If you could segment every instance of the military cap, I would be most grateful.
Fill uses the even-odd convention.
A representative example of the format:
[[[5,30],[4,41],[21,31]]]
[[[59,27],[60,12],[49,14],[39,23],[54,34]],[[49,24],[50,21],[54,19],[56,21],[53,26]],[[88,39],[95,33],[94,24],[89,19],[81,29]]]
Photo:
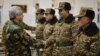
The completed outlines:
[[[62,9],[71,10],[71,6],[70,3],[66,2],[60,2],[59,4],[59,8],[57,9]]]
[[[55,10],[51,8],[47,8],[45,12],[46,13],[48,13],[54,15],[55,14]]]
[[[75,16],[79,18],[80,17],[86,16],[87,17],[91,20],[93,20],[95,16],[95,12],[91,9],[81,9],[79,15]]]
[[[45,12],[45,10],[43,9],[37,9],[36,13],[39,13],[40,14]]]

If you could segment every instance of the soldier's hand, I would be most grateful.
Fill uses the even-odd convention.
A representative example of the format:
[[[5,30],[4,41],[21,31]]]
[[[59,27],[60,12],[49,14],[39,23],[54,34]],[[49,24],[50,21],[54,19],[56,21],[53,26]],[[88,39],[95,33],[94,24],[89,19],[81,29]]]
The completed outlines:
[[[45,48],[47,48],[48,44],[47,46],[46,41],[43,41],[44,47]]]
[[[44,48],[44,44],[42,40],[37,40],[36,43],[35,43],[32,45],[36,48]]]

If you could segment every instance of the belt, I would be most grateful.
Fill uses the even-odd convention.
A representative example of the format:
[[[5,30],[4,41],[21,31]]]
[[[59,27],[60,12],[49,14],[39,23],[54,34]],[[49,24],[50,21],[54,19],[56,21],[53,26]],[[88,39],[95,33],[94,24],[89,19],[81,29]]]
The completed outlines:
[[[73,42],[71,41],[67,41],[65,42],[56,42],[56,46],[61,47],[68,46],[72,46],[73,44]]]

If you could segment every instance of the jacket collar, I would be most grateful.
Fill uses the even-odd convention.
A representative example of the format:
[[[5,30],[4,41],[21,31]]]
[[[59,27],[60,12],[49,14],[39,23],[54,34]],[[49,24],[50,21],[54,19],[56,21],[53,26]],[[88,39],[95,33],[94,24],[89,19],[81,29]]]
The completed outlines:
[[[80,28],[80,31],[84,33],[86,35],[92,37],[90,36],[94,36],[94,35],[99,33],[99,29],[95,23],[93,22],[91,22],[90,25],[83,30],[84,29]]]
[[[63,20],[64,19],[61,19],[57,22],[61,23],[59,22],[64,22],[69,24],[73,22],[75,19],[75,18],[71,13],[68,17]]]

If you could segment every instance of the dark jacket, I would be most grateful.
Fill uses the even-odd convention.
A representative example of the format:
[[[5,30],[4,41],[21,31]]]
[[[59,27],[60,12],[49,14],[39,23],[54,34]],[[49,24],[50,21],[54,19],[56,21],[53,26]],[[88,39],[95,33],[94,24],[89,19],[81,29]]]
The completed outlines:
[[[63,21],[66,23],[70,24],[71,23],[75,20],[75,18],[71,13],[67,18],[63,20],[64,19],[61,19],[58,21],[59,23]]]
[[[86,35],[92,37],[90,36],[94,36],[94,35],[99,33],[99,29],[96,24],[97,23],[91,22],[89,26],[83,30],[81,27],[80,30],[81,31]]]
[[[44,17],[40,20],[38,20],[38,23],[44,24],[46,20],[45,21],[45,17]]]
[[[58,20],[56,16],[55,16],[50,20],[45,22],[47,25],[48,23],[52,25],[56,23]]]

